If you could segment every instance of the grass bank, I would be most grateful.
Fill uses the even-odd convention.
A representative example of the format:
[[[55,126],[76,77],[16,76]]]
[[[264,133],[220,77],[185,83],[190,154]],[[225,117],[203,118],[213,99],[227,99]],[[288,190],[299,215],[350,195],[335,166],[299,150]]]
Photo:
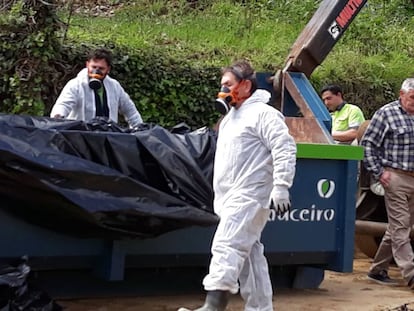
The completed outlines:
[[[70,20],[67,10],[61,10],[62,20],[69,20],[67,39],[76,42],[102,42],[106,44],[127,45],[132,49],[155,48],[162,50],[176,58],[188,59],[195,66],[223,66],[238,58],[249,58],[259,71],[274,71],[282,67],[290,47],[313,14],[321,1],[296,0],[220,1],[179,1],[142,0],[125,2],[111,2],[116,5],[113,14],[100,14],[96,16],[80,12],[71,15]],[[362,103],[367,114],[371,114],[382,101],[394,98],[401,81],[414,73],[414,48],[411,44],[414,40],[414,11],[412,2],[407,0],[370,0],[323,63],[313,74],[311,79],[316,89],[326,82],[336,82],[345,85],[350,101]]]

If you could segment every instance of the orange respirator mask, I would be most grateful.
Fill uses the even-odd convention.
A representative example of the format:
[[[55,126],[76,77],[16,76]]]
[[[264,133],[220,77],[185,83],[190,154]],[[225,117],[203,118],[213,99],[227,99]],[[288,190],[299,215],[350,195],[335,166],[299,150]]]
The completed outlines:
[[[94,90],[97,90],[101,88],[102,86],[102,81],[104,77],[103,73],[98,69],[95,69],[91,71],[89,75],[89,87]]]
[[[223,116],[224,115],[229,111],[231,107],[236,105],[239,99],[238,97],[238,93],[237,91],[238,87],[232,90],[225,86],[222,86],[219,92],[215,101],[215,106],[216,110],[220,112]]]

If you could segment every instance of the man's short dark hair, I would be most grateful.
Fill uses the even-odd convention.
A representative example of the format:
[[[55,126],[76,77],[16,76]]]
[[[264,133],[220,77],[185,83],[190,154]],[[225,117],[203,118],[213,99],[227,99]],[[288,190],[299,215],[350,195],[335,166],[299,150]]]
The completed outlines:
[[[326,85],[321,89],[320,94],[322,95],[324,92],[329,91],[330,91],[332,94],[337,95],[340,93],[343,97],[343,93],[341,87],[338,85],[332,84],[328,84],[330,85]]]
[[[257,88],[257,81],[256,74],[253,68],[250,63],[246,60],[240,60],[235,62],[230,66],[226,67],[222,69],[222,74],[229,72],[233,73],[235,76],[237,81],[246,80],[252,81],[251,82],[251,86],[250,93],[253,93]]]
[[[112,53],[108,50],[103,48],[99,48],[90,52],[87,59],[88,61],[93,60],[99,60],[103,59],[107,62],[108,66],[112,66]]]

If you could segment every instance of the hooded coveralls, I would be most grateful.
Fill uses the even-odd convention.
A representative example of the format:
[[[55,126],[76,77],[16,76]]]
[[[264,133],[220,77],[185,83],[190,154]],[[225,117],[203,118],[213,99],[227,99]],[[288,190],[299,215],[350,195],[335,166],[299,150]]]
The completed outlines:
[[[88,121],[96,117],[95,98],[95,93],[89,86],[89,80],[87,68],[85,68],[78,73],[77,77],[71,80],[66,84],[53,107],[50,116],[52,117],[58,114],[68,119]],[[107,96],[107,101],[109,112],[109,119],[118,123],[118,112],[123,115],[131,128],[135,127],[143,122],[141,116],[133,102],[117,80],[112,78],[107,75],[103,81]]]
[[[240,281],[240,292],[245,302],[245,311],[272,311],[272,287],[263,245],[260,241],[262,231],[270,215],[269,205],[272,188],[277,193],[286,193],[292,184],[295,172],[296,156],[296,145],[285,124],[283,115],[276,109],[266,104],[269,100],[271,94],[264,90],[257,90],[237,109],[232,108],[220,123],[214,166],[213,188],[215,193],[214,209],[220,220],[212,244],[212,256],[208,275],[202,280],[206,291],[218,290],[229,291],[234,294],[239,291],[238,280]]]

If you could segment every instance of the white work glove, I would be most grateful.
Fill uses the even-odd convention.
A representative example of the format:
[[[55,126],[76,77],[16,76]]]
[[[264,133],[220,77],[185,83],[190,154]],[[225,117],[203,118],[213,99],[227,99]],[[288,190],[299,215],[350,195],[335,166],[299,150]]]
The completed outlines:
[[[271,193],[270,201],[269,203],[269,207],[270,209],[274,209],[276,211],[276,215],[281,216],[290,210],[291,206],[291,204],[288,190],[286,189],[279,190],[273,189]]]

